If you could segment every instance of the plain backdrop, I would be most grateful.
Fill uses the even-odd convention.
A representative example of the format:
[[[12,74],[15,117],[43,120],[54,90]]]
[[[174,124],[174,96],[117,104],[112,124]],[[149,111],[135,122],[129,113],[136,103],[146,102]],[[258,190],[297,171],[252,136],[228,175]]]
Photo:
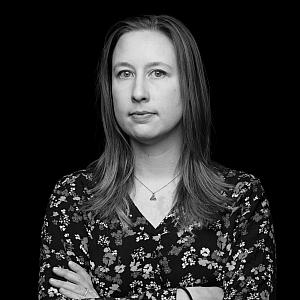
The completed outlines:
[[[257,5],[204,7],[200,5],[155,7],[140,6],[130,7],[113,5],[104,7],[98,6],[53,6],[44,4],[43,6],[27,6],[25,11],[21,6],[17,15],[11,10],[13,16],[8,24],[13,26],[13,71],[14,88],[11,93],[19,92],[15,104],[18,108],[18,128],[14,138],[20,153],[17,160],[25,163],[22,172],[15,170],[14,182],[24,185],[22,193],[18,193],[19,205],[23,219],[13,232],[13,236],[17,235],[17,249],[16,260],[20,268],[25,288],[35,299],[37,291],[40,233],[43,217],[48,200],[55,183],[63,176],[77,170],[84,168],[91,162],[99,157],[103,146],[103,134],[95,103],[95,89],[96,69],[106,31],[115,21],[126,16],[151,13],[172,15],[180,19],[190,28],[198,43],[204,64],[209,85],[213,115],[212,150],[212,158],[228,167],[251,173],[260,178],[270,201],[276,231],[278,262],[278,282],[284,269],[282,258],[283,242],[281,236],[283,232],[281,225],[282,218],[281,203],[285,194],[281,179],[282,171],[278,158],[281,152],[283,129],[279,121],[283,111],[282,104],[283,92],[279,89],[280,83],[277,73],[284,61],[280,58],[285,37],[283,33],[283,13],[279,7],[264,7]],[[278,283],[278,295],[280,290]]]

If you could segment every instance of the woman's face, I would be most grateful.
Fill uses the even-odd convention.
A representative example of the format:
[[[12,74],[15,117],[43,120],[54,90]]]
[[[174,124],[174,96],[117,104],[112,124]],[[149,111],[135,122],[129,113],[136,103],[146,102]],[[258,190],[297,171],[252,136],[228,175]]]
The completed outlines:
[[[143,30],[139,31],[133,31],[123,34],[118,41],[113,53],[112,64],[112,90],[115,115],[118,123],[122,129],[131,139],[148,144],[152,144],[170,137],[178,138],[181,132],[180,123],[182,116],[182,103],[180,93],[178,70],[175,51],[174,47],[170,40],[163,34],[157,31]]]

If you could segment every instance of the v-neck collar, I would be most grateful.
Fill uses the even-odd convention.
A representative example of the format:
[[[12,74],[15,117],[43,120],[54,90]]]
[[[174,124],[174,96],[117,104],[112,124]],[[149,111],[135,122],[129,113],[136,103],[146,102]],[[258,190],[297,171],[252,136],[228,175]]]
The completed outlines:
[[[173,218],[175,217],[175,212],[173,208],[169,211],[167,215],[161,220],[157,227],[154,226],[142,213],[131,198],[129,195],[128,198],[130,205],[130,211],[132,215],[132,216],[135,220],[138,216],[139,217],[143,218],[146,222],[147,228],[149,232],[150,233],[154,235],[155,234],[159,233],[164,225],[166,226],[170,223],[169,222],[171,223]]]

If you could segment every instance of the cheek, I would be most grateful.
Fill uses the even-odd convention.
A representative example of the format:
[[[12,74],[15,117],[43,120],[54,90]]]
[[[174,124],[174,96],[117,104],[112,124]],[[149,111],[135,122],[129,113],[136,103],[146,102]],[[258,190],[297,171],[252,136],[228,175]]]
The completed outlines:
[[[170,110],[171,110],[175,118],[179,120],[180,119],[182,118],[183,112],[183,105],[182,101],[181,96],[180,94],[176,92],[173,96],[175,97],[172,100],[172,105]]]
[[[127,88],[123,86],[123,87],[113,83],[112,86],[112,92],[113,102],[115,113],[120,113],[126,111],[128,108],[128,97],[129,97],[128,93]]]
[[[166,122],[177,123],[182,118],[183,112],[183,107],[181,99],[179,98],[170,97],[164,104],[162,108],[161,106],[161,115],[163,119],[165,119]]]
[[[122,93],[118,90],[116,89],[112,89],[113,103],[114,109],[116,114],[117,113],[121,112],[125,107],[126,105],[125,96],[124,98],[124,93]]]
[[[120,105],[120,101],[119,101],[115,99],[114,99],[113,103],[114,113],[118,123],[120,124],[118,125],[122,125],[119,123],[122,123],[123,109],[122,105]]]
[[[115,118],[118,125],[122,130],[126,132],[126,130],[124,114],[122,111],[122,107],[120,107],[116,101],[113,102],[114,106],[113,104]]]
[[[172,98],[175,103],[177,104],[181,103],[181,96],[180,89],[180,85],[178,81],[178,79],[173,79],[175,80],[171,83],[173,84],[169,86],[168,95],[169,93],[169,98]]]
[[[126,119],[128,112],[125,99],[120,98],[122,97],[117,97],[119,96],[115,94],[113,96],[113,105],[114,113],[116,120],[118,124],[122,129],[122,130],[126,132]]]
[[[168,99],[168,107],[173,113],[180,114],[182,113],[182,109],[183,105],[182,101],[179,87],[175,87],[165,96],[167,96],[166,99]]]

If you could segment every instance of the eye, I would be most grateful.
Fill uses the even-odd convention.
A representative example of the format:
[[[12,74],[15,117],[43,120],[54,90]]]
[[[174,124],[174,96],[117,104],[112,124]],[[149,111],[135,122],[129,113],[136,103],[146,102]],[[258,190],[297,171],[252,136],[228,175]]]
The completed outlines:
[[[127,70],[121,70],[123,71],[119,71],[117,74],[117,77],[121,79],[126,79],[131,77],[132,75],[133,77],[133,73],[131,71]]]
[[[156,70],[151,71],[150,75],[155,78],[161,78],[166,76],[167,74],[167,72],[163,70],[158,69],[154,69]]]

